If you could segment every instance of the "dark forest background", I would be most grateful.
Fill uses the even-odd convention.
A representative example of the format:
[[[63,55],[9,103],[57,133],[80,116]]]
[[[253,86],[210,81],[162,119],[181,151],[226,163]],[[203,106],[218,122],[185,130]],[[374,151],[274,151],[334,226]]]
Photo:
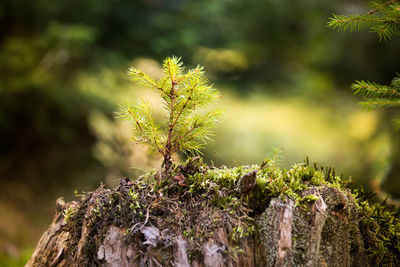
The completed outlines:
[[[336,33],[325,26],[331,14],[367,13],[366,1],[268,0],[142,0],[68,0],[3,0],[0,5],[0,264],[18,266],[26,260],[41,234],[51,222],[55,200],[60,195],[71,201],[75,190],[82,191],[94,190],[101,182],[113,186],[120,176],[138,177],[146,170],[159,167],[159,160],[131,142],[128,127],[113,120],[113,113],[122,101],[134,102],[137,97],[145,97],[153,101],[156,114],[162,114],[155,94],[137,86],[127,79],[126,71],[129,66],[136,66],[156,77],[160,74],[159,62],[168,56],[180,56],[187,66],[204,65],[210,79],[223,95],[222,104],[227,114],[222,125],[216,129],[215,141],[206,146],[204,157],[209,164],[219,165],[260,164],[267,155],[277,149],[281,150],[284,166],[302,162],[307,155],[313,161],[332,166],[359,184],[377,190],[385,174],[400,164],[394,159],[399,151],[391,125],[394,110],[366,112],[358,105],[359,99],[352,95],[350,85],[355,80],[367,80],[388,84],[399,69],[399,36],[389,42],[379,42],[373,33]],[[400,195],[400,181],[388,185],[394,195]]]

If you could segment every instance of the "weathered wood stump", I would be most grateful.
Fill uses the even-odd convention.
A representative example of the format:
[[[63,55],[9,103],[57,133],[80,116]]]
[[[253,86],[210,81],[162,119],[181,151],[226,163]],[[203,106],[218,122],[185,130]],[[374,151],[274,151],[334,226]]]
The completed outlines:
[[[162,196],[156,197],[146,209],[147,213],[134,215],[126,213],[123,204],[129,190],[129,182],[125,182],[121,189],[115,191],[101,188],[87,195],[77,202],[65,203],[61,198],[57,200],[56,214],[50,227],[42,236],[27,266],[214,266],[369,266],[359,231],[357,214],[351,194],[327,186],[313,187],[303,192],[304,196],[312,194],[320,197],[309,207],[297,207],[293,201],[273,198],[263,213],[249,215],[253,218],[254,231],[247,235],[239,235],[239,241],[232,236],[241,232],[224,209],[210,207],[209,203],[196,201],[182,208],[186,204],[169,200],[161,200]],[[121,212],[115,213],[113,208],[106,209],[107,203],[118,208]],[[65,216],[65,211],[75,211],[73,216]],[[182,228],[176,227],[181,221],[186,223]],[[202,227],[209,232],[202,232]]]

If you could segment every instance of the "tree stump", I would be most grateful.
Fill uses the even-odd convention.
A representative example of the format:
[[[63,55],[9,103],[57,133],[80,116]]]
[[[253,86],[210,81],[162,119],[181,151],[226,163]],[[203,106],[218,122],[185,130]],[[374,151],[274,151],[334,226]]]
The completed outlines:
[[[126,212],[123,204],[129,193],[130,182],[125,180],[115,191],[101,187],[76,202],[65,203],[61,197],[56,203],[56,212],[52,224],[40,239],[32,256],[26,266],[209,266],[369,266],[360,234],[356,209],[350,193],[326,186],[314,187],[303,192],[304,196],[312,194],[320,197],[312,205],[305,207],[296,206],[292,200],[288,199],[273,198],[263,213],[251,215],[254,220],[255,231],[246,236],[242,236],[239,242],[232,241],[234,223],[228,217],[223,209],[210,207],[208,203],[197,203],[192,208],[197,212],[191,213],[189,205],[182,209],[179,202],[173,203],[170,199],[162,201],[156,198],[146,209],[146,214],[131,215]],[[210,217],[215,221],[210,232],[201,232],[202,223],[207,224]],[[183,218],[187,224],[184,229],[196,229],[191,234],[174,226]],[[115,213],[113,208],[105,208],[107,203],[117,207],[121,212]],[[70,210],[75,211],[73,216],[67,216]]]

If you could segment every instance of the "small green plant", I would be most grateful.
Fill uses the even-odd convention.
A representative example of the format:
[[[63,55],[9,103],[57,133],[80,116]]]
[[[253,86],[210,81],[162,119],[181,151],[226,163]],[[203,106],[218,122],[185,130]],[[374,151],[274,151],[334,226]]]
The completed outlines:
[[[75,214],[76,213],[76,209],[73,207],[69,207],[69,208],[64,210],[64,215],[66,223],[67,221],[68,223]]]
[[[170,174],[172,166],[172,156],[177,152],[181,151],[187,153],[198,154],[203,146],[210,137],[212,127],[219,122],[222,113],[222,109],[213,109],[209,111],[203,111],[207,106],[217,100],[220,96],[219,92],[208,83],[203,67],[199,66],[186,72],[185,73],[180,58],[172,57],[164,60],[163,65],[163,77],[158,81],[154,80],[146,74],[135,68],[130,68],[128,73],[132,80],[143,86],[151,88],[159,92],[163,100],[166,113],[165,117],[166,121],[161,124],[156,123],[153,117],[150,105],[142,100],[139,104],[133,105],[127,104],[121,105],[118,115],[119,118],[128,120],[132,122],[134,138],[137,142],[148,146],[151,150],[161,154],[163,158],[164,178]]]

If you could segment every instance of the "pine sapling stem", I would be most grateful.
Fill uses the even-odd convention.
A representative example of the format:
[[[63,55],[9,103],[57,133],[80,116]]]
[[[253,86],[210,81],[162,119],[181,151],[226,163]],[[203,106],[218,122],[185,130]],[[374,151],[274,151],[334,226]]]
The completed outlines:
[[[164,153],[164,162],[163,162],[165,170],[164,171],[164,175],[168,177],[170,170],[172,166],[172,156],[173,152],[172,145],[172,137],[174,125],[173,121],[174,121],[173,115],[175,98],[175,87],[176,83],[173,79],[172,74],[171,76],[171,81],[172,83],[170,95],[170,111],[169,124],[168,122],[169,127],[167,140]]]

